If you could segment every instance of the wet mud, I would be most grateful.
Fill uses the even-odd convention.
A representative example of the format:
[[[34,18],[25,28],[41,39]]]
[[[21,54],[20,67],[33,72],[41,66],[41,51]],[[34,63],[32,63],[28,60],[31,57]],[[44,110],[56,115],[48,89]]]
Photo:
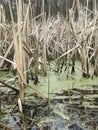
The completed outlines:
[[[54,93],[53,97],[55,97],[50,100],[50,104],[49,106],[48,101],[46,101],[37,95],[36,94],[30,95],[24,95],[29,97],[28,99],[23,106],[23,113],[20,112],[19,109],[17,102],[19,95],[17,95],[12,91],[10,91],[8,95],[2,92],[0,92],[0,121],[1,119],[0,127],[3,130],[29,130],[97,130],[98,128],[98,95],[98,86],[92,86],[92,89],[90,89],[86,90],[73,88],[73,89],[67,91],[63,90],[59,93]],[[32,95],[35,99],[35,101],[31,99]]]

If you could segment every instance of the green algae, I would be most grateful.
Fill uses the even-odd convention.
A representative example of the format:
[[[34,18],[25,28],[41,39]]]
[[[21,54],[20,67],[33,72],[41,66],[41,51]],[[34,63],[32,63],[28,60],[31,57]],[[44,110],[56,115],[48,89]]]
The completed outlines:
[[[36,122],[38,119],[38,126],[41,126],[46,125],[53,123],[54,125],[52,126],[55,126],[55,120],[57,120],[56,125],[57,125],[57,122],[61,122],[58,125],[60,127],[62,121],[61,121],[61,117],[64,122],[70,121],[73,123],[75,122],[71,120],[72,112],[69,116],[69,113],[66,111],[70,105],[76,110],[78,109],[73,107],[78,107],[79,110],[81,108],[79,107],[87,108],[88,110],[96,108],[98,108],[98,107],[95,103],[94,105],[94,101],[95,97],[97,100],[98,96],[98,95],[93,93],[84,94],[83,96],[84,98],[81,105],[81,95],[87,90],[93,91],[94,89],[97,92],[98,87],[97,89],[98,82],[97,77],[93,77],[93,79],[89,78],[82,78],[82,74],[81,71],[77,70],[75,74],[71,75],[75,78],[74,80],[69,77],[67,80],[66,75],[65,73],[56,73],[52,71],[50,71],[46,77],[41,75],[39,75],[39,83],[36,85],[34,84],[32,80],[31,79],[29,84],[35,89],[41,93],[46,97],[50,96],[49,97],[51,101],[52,100],[59,99],[61,99],[57,100],[56,105],[50,104],[53,110],[51,113],[55,115],[50,116],[50,117],[46,115],[40,118],[39,117],[35,117]],[[38,94],[34,92],[29,88],[28,87],[25,91],[25,100],[27,104],[32,106],[32,104],[41,104],[43,100],[42,98],[37,95]],[[3,77],[0,77],[3,80],[7,80],[10,78],[12,78],[12,74],[8,72],[2,72]],[[14,106],[6,104],[8,106],[5,106],[5,115],[4,117],[6,117],[6,115],[12,111]],[[40,108],[41,110],[39,111],[44,111],[44,113],[46,108],[47,109],[47,107]],[[61,94],[61,96],[55,95],[58,94],[56,93]],[[60,100],[64,101],[61,103],[60,102]],[[66,93],[64,95],[64,91],[68,93]],[[95,85],[96,87],[94,88],[93,86]],[[29,109],[25,110],[28,111],[28,110]],[[75,120],[77,120],[76,117]],[[6,87],[1,87],[4,88]],[[49,90],[48,88],[49,86]],[[48,94],[49,91],[49,95]],[[32,110],[34,110],[33,108]],[[66,100],[67,99],[69,100]],[[37,110],[38,112],[38,109]],[[84,116],[85,118],[85,115]],[[63,128],[63,125],[62,126]]]
[[[53,71],[55,68],[55,67],[52,63],[49,70],[48,71],[48,76],[43,76],[39,74],[39,83],[36,85],[34,84],[32,80],[31,79],[29,84],[45,96],[48,97],[48,90],[50,94],[49,93],[50,99],[53,95],[53,93],[58,93],[62,91],[63,90],[69,90],[73,88],[80,88],[84,90],[87,89],[92,89],[93,84],[94,85],[98,85],[98,79],[97,77],[93,77],[93,79],[91,78],[82,78],[82,72],[78,69],[77,68],[81,68],[81,65],[79,61],[77,61],[76,64],[77,67],[76,68],[75,72],[72,76],[75,78],[73,79],[69,77],[67,80],[65,72],[60,73],[56,73]],[[0,80],[4,80],[2,81],[9,80],[11,78],[13,78],[13,74],[9,71],[0,71]],[[93,66],[90,65],[90,73],[92,76],[93,70]],[[27,88],[29,89],[26,89],[26,93],[34,93],[30,90],[32,89]],[[49,86],[49,91],[48,88],[48,84]],[[3,89],[5,89],[4,87]]]
[[[89,89],[91,89],[93,85],[98,85],[98,78],[96,77],[92,78],[94,79],[88,78],[89,79],[81,78],[81,77],[77,79],[74,80],[70,79],[67,80],[65,76],[64,78],[65,74],[61,77],[58,75],[51,72],[50,75],[50,81],[49,79],[50,83],[49,82],[50,86],[50,91],[49,89],[50,93],[50,97],[51,95],[51,93],[57,93],[63,90],[68,90],[74,88]],[[48,77],[44,77],[40,76],[39,78],[39,82],[40,81],[38,85],[34,85],[31,80],[30,82],[31,86],[35,87],[36,89],[42,93],[44,94],[42,95],[49,96],[47,95],[48,93]]]

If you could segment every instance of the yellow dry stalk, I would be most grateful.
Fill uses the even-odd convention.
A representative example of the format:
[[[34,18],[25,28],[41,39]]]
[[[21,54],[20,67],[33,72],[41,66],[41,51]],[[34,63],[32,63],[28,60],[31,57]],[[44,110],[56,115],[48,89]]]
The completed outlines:
[[[24,101],[24,96],[25,86],[24,85],[26,82],[24,75],[24,68],[23,53],[23,46],[22,35],[22,31],[21,29],[18,36],[15,34],[17,34],[15,29],[13,16],[11,7],[10,0],[7,2],[9,2],[9,6],[10,12],[12,23],[13,37],[14,44],[15,54],[16,66],[18,73],[19,84],[20,90],[20,99],[23,105]],[[20,0],[19,0],[18,7],[18,12],[19,10],[18,14],[17,18],[18,16],[18,27],[20,27],[20,25],[21,25],[23,21],[21,20],[23,20],[22,17],[23,17],[22,14],[22,2],[24,1]]]
[[[1,25],[3,23],[5,23],[5,13],[2,5],[0,3],[0,21]]]
[[[46,15],[44,11],[44,5],[45,7],[44,2],[44,0],[42,0],[42,15],[43,13],[42,18],[42,24],[43,22],[42,26],[43,40],[43,53],[42,51],[43,55],[43,63],[44,61],[43,68],[44,74],[46,77],[47,73],[47,66],[46,53],[46,42],[47,32],[45,24],[46,24]]]

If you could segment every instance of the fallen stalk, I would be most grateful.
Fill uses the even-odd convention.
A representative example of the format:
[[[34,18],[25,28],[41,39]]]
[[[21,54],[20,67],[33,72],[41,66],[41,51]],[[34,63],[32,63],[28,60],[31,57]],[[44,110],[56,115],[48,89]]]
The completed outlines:
[[[23,84],[33,90],[34,92],[46,100],[47,100],[47,97],[46,97],[33,87],[32,86],[28,84]]]
[[[13,129],[6,125],[2,123],[0,123],[0,125],[4,128],[8,130],[13,130]]]
[[[6,83],[0,80],[0,83],[6,86],[11,89],[17,93],[19,93],[19,90]]]

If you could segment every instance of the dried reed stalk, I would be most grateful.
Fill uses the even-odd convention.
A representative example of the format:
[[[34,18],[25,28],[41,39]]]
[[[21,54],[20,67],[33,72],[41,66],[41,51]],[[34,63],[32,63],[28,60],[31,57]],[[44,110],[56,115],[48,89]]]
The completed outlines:
[[[5,23],[5,14],[4,14],[3,6],[0,4],[0,23],[3,26],[4,23]],[[0,28],[0,40],[2,40],[3,37],[2,37],[2,32]],[[2,55],[2,50],[0,46],[0,55]],[[0,62],[1,62],[1,59],[0,59]],[[1,27],[0,27],[1,28]]]
[[[29,22],[30,24],[30,17],[29,19],[30,15],[29,11],[30,9],[30,3],[26,4],[23,3],[23,8],[24,20],[23,33],[23,41],[25,44],[27,49],[28,48],[30,47],[29,39],[28,35],[29,37],[30,31],[30,27]],[[29,56],[25,50],[23,50],[24,55],[23,53],[24,56],[23,59],[24,57],[24,71],[26,71],[30,68],[28,68]],[[28,80],[29,76],[28,78],[28,73],[29,72],[25,73],[25,78],[28,83],[29,78]]]
[[[43,13],[42,18],[42,23],[43,37],[43,46],[42,44],[43,48],[42,46],[43,50],[43,63],[44,61],[43,68],[44,74],[46,77],[47,73],[47,66],[46,53],[46,46],[47,42],[46,44],[46,38],[47,38],[45,25],[46,21],[46,16],[44,10],[45,6],[44,8],[45,4],[44,6],[44,0],[42,0],[42,15]]]
[[[20,69],[21,73],[23,76],[25,80],[26,83],[26,80],[24,74],[24,63],[23,54],[24,56],[23,49],[23,43],[22,34],[22,30],[21,30],[18,37],[17,36],[18,42],[18,53],[19,57],[17,63],[18,61],[18,66]],[[18,17],[17,15],[18,19],[18,29],[23,21],[23,2],[24,1],[20,0],[18,2],[18,11],[17,9]],[[23,105],[24,101],[24,97],[25,85],[24,87],[23,82],[20,76],[18,76],[20,91],[20,98]]]
[[[16,67],[18,71],[18,75],[19,73],[18,78],[20,90],[20,99],[23,105],[24,101],[24,91],[25,87],[24,87],[23,83],[27,83],[26,82],[24,75],[24,72],[23,67],[24,69],[23,62],[23,44],[21,36],[22,38],[21,30],[18,37],[16,35],[16,30],[15,29],[13,16],[11,7],[10,0],[9,1],[9,7],[11,16],[12,24],[13,27],[12,27],[14,38],[13,37],[14,42],[15,56],[16,63]],[[18,26],[20,26],[22,21],[22,6],[21,8],[22,4],[22,2],[23,1],[19,0],[19,6],[18,10],[19,8],[18,21]]]
[[[12,41],[8,48],[3,58],[0,63],[0,68],[1,68],[5,60],[5,59],[8,55],[13,46],[13,42]]]

